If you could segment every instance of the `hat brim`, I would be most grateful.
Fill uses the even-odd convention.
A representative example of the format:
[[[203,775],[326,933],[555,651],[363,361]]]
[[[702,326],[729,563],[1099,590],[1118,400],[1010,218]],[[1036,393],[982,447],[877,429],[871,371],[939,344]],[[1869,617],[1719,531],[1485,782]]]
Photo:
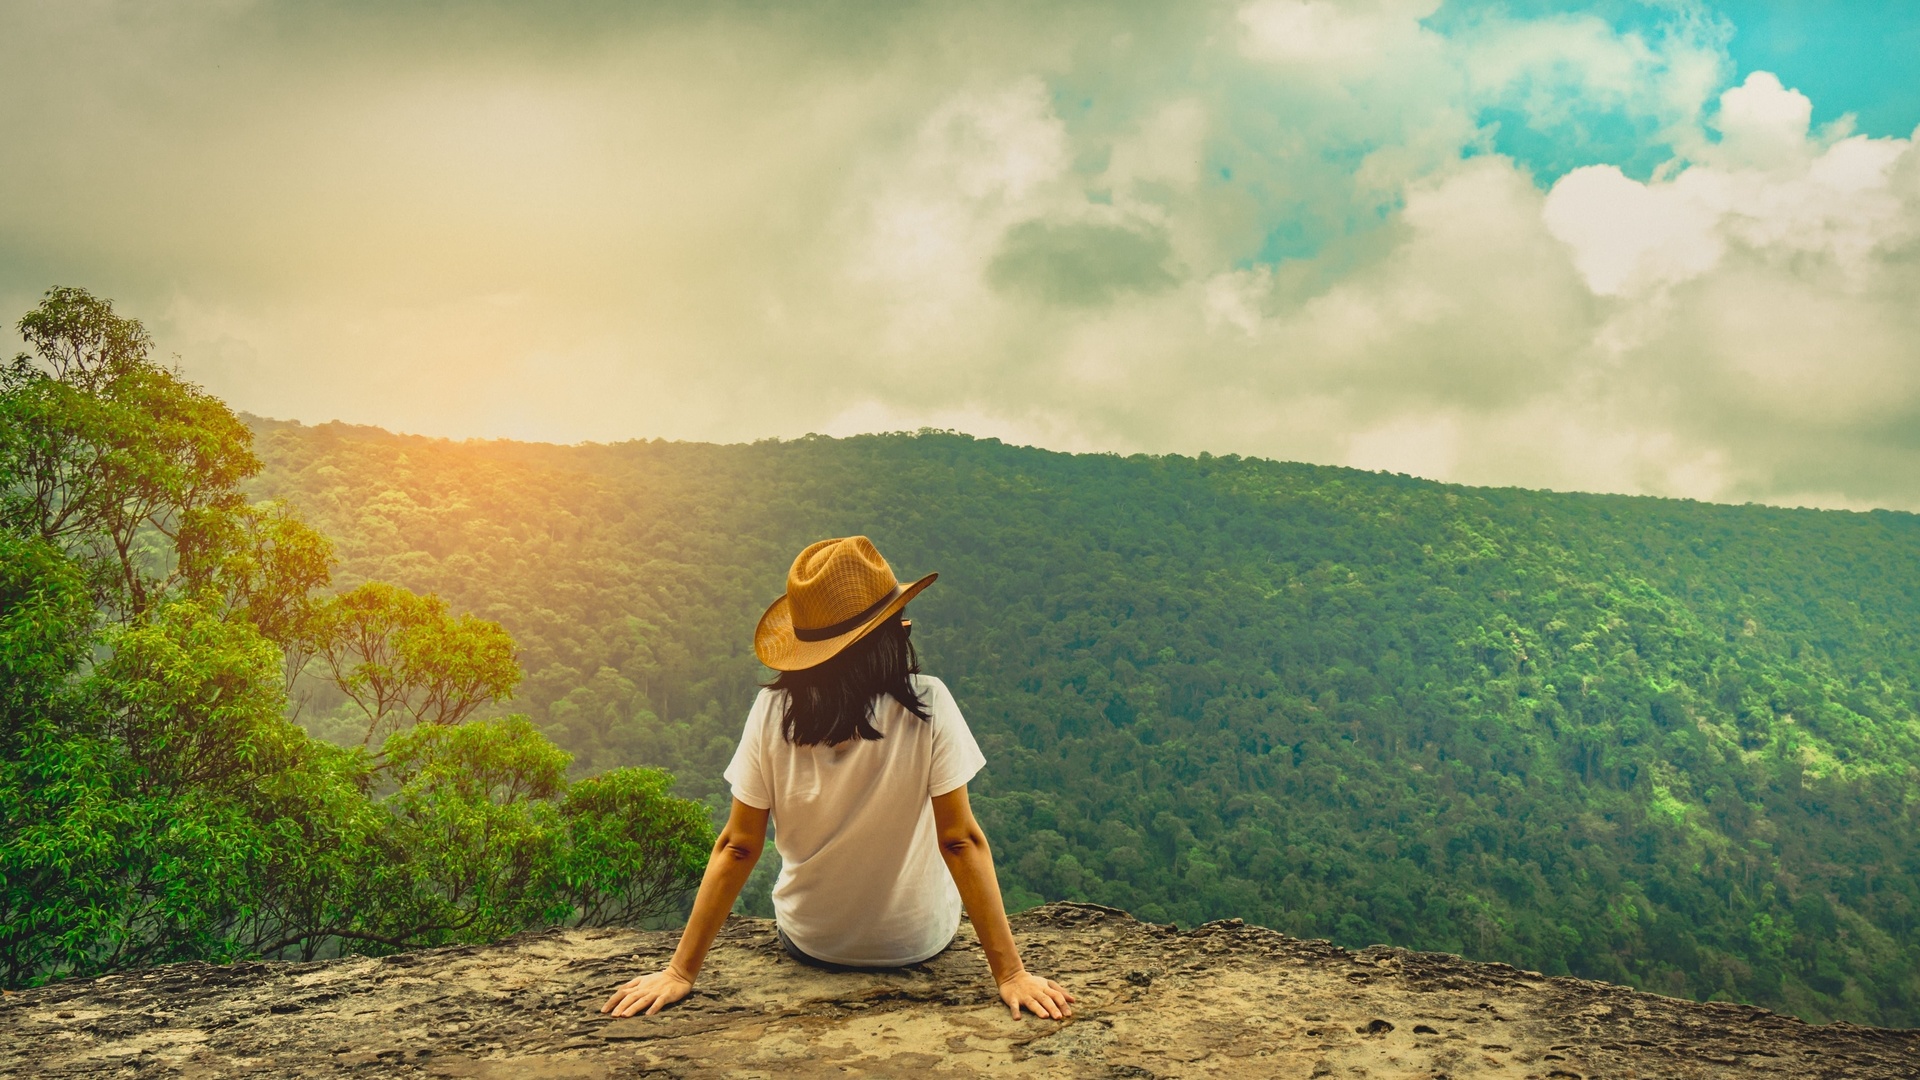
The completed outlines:
[[[921,591],[939,577],[937,573],[931,573],[903,588],[889,604],[859,626],[835,637],[816,641],[803,641],[795,636],[788,596],[783,594],[772,603],[761,618],[755,632],[754,649],[757,656],[767,667],[780,671],[804,670],[830,659],[889,619],[893,618]]]

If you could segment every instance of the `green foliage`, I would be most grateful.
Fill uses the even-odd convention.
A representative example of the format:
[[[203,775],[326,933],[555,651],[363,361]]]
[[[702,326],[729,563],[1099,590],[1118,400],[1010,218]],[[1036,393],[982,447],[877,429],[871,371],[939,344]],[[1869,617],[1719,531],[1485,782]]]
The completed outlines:
[[[12,985],[174,961],[483,940],[535,925],[660,916],[693,884],[712,832],[700,806],[667,795],[668,777],[614,775],[570,790],[566,755],[520,717],[462,724],[481,706],[506,698],[519,678],[512,641],[495,622],[451,614],[441,599],[369,582],[339,598],[314,595],[330,582],[331,547],[284,504],[247,504],[237,484],[257,469],[249,432],[221,403],[148,361],[146,332],[82,290],[56,289],[19,327],[36,352],[0,371],[0,981]],[[376,755],[318,742],[287,718],[287,690],[319,652],[339,676],[334,692],[370,695],[368,731],[399,728]]]
[[[43,911],[43,895],[63,882],[61,822],[46,821],[45,808],[86,796],[84,767],[76,775],[69,758],[84,755],[88,748],[60,746],[56,717],[67,708],[67,678],[85,656],[92,607],[81,572],[48,543],[0,532],[0,756],[0,963],[7,966],[0,976],[12,983],[66,946],[66,928]],[[81,791],[61,791],[79,779]]]
[[[573,920],[586,924],[636,923],[665,912],[699,880],[715,835],[700,805],[669,796],[671,777],[656,771],[624,769],[568,785],[565,774],[570,759],[520,716],[455,725],[419,725],[389,737],[384,752],[399,790],[387,800],[399,823],[398,838],[415,879],[409,892],[427,903],[411,917],[441,940],[487,940],[526,926]]]
[[[203,515],[203,527],[182,533],[177,547],[184,587],[194,594],[216,598],[225,617],[245,620],[282,650],[284,688],[289,689],[322,643],[327,629],[326,604],[312,594],[330,583],[333,555],[331,542],[311,528],[283,503],[239,506],[226,513]]]
[[[703,807],[694,802],[669,796],[674,777],[660,769],[619,768],[572,784],[560,808],[567,832],[565,857],[561,864],[560,897],[588,925],[633,925],[661,913],[700,879],[715,838]]]
[[[65,687],[65,676],[81,662],[89,640],[89,626],[93,612],[79,569],[46,542],[0,533],[0,695],[1,736],[9,750],[53,710]]]
[[[342,426],[260,423],[260,494],[292,500],[338,540],[343,580],[390,579],[503,623],[528,674],[514,702],[590,773],[618,766],[667,766],[687,793],[724,807],[723,770],[761,671],[749,651],[752,628],[801,545],[825,535],[871,534],[903,574],[942,573],[915,606],[916,638],[929,669],[952,684],[990,759],[974,788],[1012,902],[1083,898],[1182,923],[1235,915],[1308,936],[1437,948],[1697,997],[1734,996],[1821,1019],[1920,1025],[1920,714],[1920,521],[1910,515],[1834,513],[1456,487],[1348,470],[1229,458],[1070,456],[939,434],[717,446],[657,442],[571,448],[410,438]]]
[[[269,821],[258,801],[262,782],[296,767],[307,737],[281,716],[273,649],[243,624],[222,623],[188,602],[160,607],[151,623],[114,629],[107,638],[108,657],[86,677],[57,686],[49,696],[50,715],[24,719],[22,737],[9,749],[6,820],[0,850],[6,908],[0,958],[11,983],[43,973],[94,972],[188,958],[233,956],[238,950],[228,927],[248,916],[257,867],[264,859]]]
[[[252,786],[263,777],[287,769],[303,740],[299,729],[281,719],[284,698],[278,691],[278,659],[275,649],[248,624],[223,620],[192,601],[174,601],[159,609],[150,621],[111,628],[101,638],[107,655],[83,685],[88,698],[84,730],[113,744],[125,757],[131,782],[141,791],[180,793],[198,788],[225,790]]]
[[[467,615],[453,617],[442,599],[378,582],[367,582],[314,608],[305,622],[305,636],[330,672],[334,684],[366,717],[365,745],[377,732],[407,723],[457,725],[485,703],[506,700],[521,677],[511,638],[497,623]]]
[[[568,757],[537,733],[523,717],[453,727],[419,726],[397,733],[387,741],[387,758],[400,790],[390,799],[416,881],[410,892],[427,905],[412,918],[443,933],[470,931],[471,939],[484,940],[524,927],[562,921],[569,912],[552,906],[555,893],[546,877],[555,860],[559,818],[552,800],[563,786]]]
[[[164,599],[180,573],[173,545],[194,546],[194,533],[243,505],[238,485],[260,468],[251,450],[251,434],[223,403],[150,360],[151,341],[138,322],[114,314],[111,304],[79,289],[60,288],[20,321],[17,329],[33,349],[0,368],[0,524],[18,535],[37,537],[61,546],[90,569],[99,600],[121,616],[140,616]]]

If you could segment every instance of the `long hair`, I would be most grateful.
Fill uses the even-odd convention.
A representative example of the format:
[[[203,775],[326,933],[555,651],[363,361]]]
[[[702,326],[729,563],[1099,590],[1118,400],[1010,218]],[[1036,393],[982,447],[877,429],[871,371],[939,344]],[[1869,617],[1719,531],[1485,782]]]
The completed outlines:
[[[788,693],[781,725],[784,739],[798,746],[838,743],[850,738],[879,740],[884,736],[871,723],[878,696],[885,693],[922,721],[930,720],[930,712],[915,690],[909,677],[920,671],[906,622],[895,616],[829,660],[808,669],[781,672],[767,687]]]

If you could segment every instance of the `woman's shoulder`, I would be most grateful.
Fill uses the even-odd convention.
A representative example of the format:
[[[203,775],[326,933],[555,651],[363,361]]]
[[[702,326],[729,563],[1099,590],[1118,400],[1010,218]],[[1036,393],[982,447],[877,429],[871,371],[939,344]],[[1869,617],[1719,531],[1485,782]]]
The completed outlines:
[[[910,675],[914,688],[924,705],[939,712],[957,711],[958,707],[951,691],[945,683],[937,677],[923,674]]]
[[[787,692],[763,686],[758,691],[749,711],[748,718],[750,724],[756,721],[763,721],[781,712]]]

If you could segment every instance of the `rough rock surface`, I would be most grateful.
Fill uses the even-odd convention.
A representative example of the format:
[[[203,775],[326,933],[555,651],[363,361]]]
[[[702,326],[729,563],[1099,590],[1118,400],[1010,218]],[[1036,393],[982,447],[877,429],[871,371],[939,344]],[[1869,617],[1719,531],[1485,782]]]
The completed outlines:
[[[798,965],[780,953],[769,921],[734,918],[724,930],[693,997],[655,1018],[606,1019],[596,1009],[616,984],[667,959],[673,933],[575,929],[523,935],[498,945],[307,963],[188,964],[7,994],[0,1006],[0,1076],[395,1076],[509,1078],[916,1076],[1171,1077],[1920,1077],[1920,1032],[1805,1023],[1750,1007],[1686,1002],[1606,985],[1382,947],[1354,952],[1229,921],[1180,932],[1089,905],[1054,904],[1015,918],[1028,967],[1057,977],[1080,997],[1073,1021],[1010,1020],[994,994],[980,950],[965,927],[953,949],[922,965],[892,972],[828,973]]]

